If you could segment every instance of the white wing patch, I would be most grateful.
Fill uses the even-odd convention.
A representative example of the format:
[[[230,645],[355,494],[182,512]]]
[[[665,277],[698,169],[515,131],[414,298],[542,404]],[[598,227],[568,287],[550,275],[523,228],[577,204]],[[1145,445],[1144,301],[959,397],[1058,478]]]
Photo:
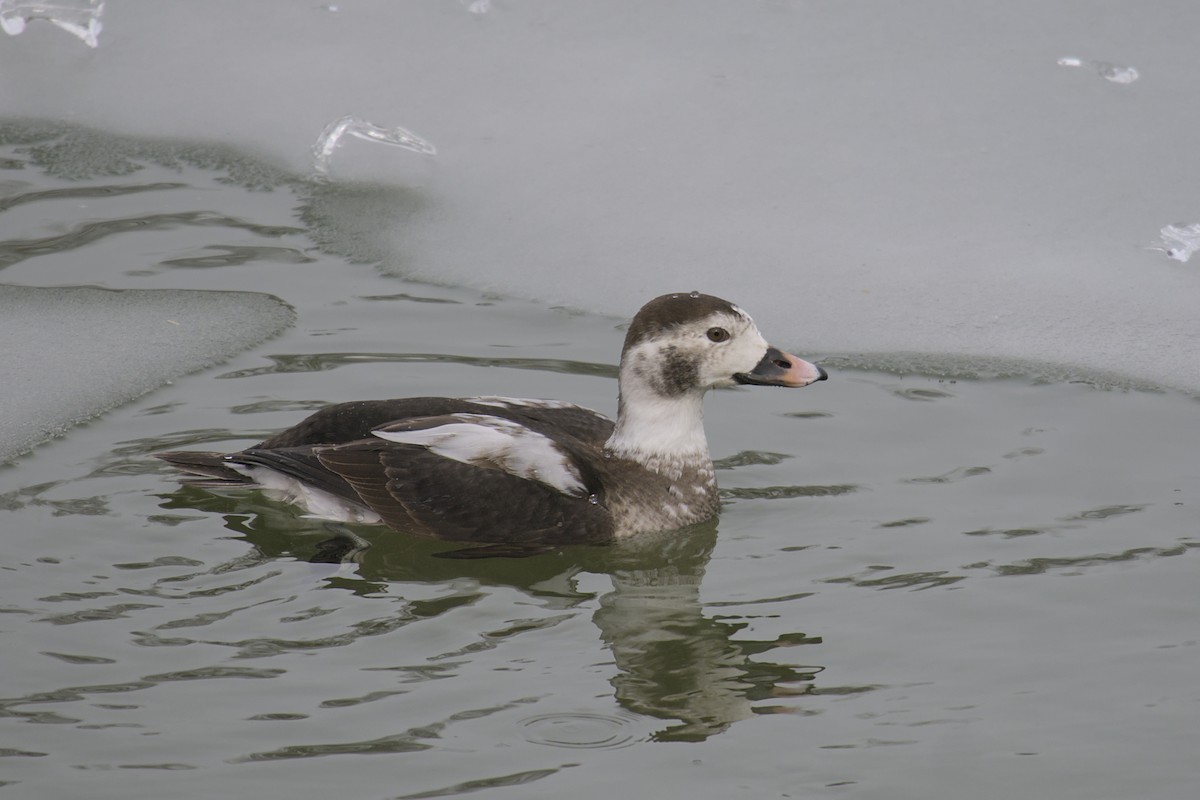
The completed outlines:
[[[376,437],[397,443],[421,446],[440,456],[468,464],[488,463],[516,477],[539,482],[565,495],[585,498],[588,493],[578,469],[568,454],[549,438],[513,421],[489,415],[461,413],[438,418],[450,421],[424,428],[406,429],[411,423],[402,423],[372,431]]]
[[[353,503],[317,488],[309,486],[301,481],[265,466],[240,464],[227,460],[228,466],[255,481],[265,494],[272,499],[299,506],[308,512],[307,517],[347,523],[377,524],[381,522],[379,514],[361,504]]]

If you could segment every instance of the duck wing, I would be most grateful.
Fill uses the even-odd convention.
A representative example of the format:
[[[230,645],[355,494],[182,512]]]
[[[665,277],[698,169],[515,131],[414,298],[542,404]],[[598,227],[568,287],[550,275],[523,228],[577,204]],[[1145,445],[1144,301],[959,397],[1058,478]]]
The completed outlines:
[[[595,411],[568,402],[499,397],[450,398],[439,397],[414,397],[384,400],[355,401],[336,404],[317,411],[296,425],[265,440],[251,449],[274,449],[313,445],[330,445],[371,438],[374,429],[394,422],[459,413],[474,413],[501,417],[522,423],[536,430],[558,432],[583,442],[601,444],[612,434],[613,422]]]
[[[551,437],[504,415],[456,413],[394,422],[373,431],[373,438],[315,450],[321,465],[348,482],[360,500],[392,527],[416,531],[453,541],[542,544],[607,541],[612,537],[613,525],[589,445],[564,436]]]

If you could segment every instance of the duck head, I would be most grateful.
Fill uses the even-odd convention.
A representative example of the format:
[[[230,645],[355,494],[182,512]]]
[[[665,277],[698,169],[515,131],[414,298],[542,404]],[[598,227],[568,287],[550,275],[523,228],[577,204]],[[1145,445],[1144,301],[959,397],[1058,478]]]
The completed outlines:
[[[702,397],[708,389],[738,384],[802,387],[827,378],[824,369],[768,344],[746,312],[724,299],[695,292],[666,294],[648,302],[635,316],[627,332],[621,357],[619,410],[616,430],[609,442],[609,449],[644,462],[658,455],[671,454],[684,458],[708,460],[707,444],[703,430]]]
[[[732,303],[713,296],[692,292],[663,295],[647,303],[636,315],[627,332],[622,353],[621,380],[642,383],[664,397],[672,397],[735,384],[780,386],[798,388],[828,378],[827,373],[820,367],[768,344],[748,314]]]

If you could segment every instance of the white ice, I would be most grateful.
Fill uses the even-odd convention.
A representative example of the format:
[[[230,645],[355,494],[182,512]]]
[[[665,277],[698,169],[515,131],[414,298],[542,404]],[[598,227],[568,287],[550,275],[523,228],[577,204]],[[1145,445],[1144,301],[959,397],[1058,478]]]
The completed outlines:
[[[171,379],[219,362],[285,329],[292,322],[292,309],[269,295],[239,292],[179,290],[143,290],[111,291],[87,287],[46,288],[0,285],[0,395],[0,464],[77,424],[161,386]]]
[[[1200,214],[1200,161],[1197,157],[1200,5],[1191,0],[969,3],[941,0],[920,3],[678,0],[512,0],[490,3],[347,0],[334,6],[285,0],[172,2],[109,4],[100,48],[90,51],[48,27],[2,42],[0,88],[5,113],[55,117],[130,133],[228,141],[307,171],[311,145],[328,124],[349,114],[388,130],[404,125],[438,147],[433,158],[391,147],[346,147],[331,158],[333,178],[413,184],[429,201],[393,229],[394,262],[418,277],[470,285],[625,315],[659,292],[696,289],[729,297],[746,308],[781,347],[804,354],[908,352],[965,359],[1012,358],[1072,365],[1200,391],[1197,313],[1200,271],[1146,247],[1166,224]],[[1125,65],[1126,83],[1056,63],[1066,53],[1089,65]]]
[[[58,0],[54,2],[42,2],[38,0],[0,0],[0,30],[14,37],[24,32],[28,23],[32,21],[45,21],[77,37],[89,47],[96,48],[99,44],[99,36],[102,30],[101,18],[104,8],[104,0]]]

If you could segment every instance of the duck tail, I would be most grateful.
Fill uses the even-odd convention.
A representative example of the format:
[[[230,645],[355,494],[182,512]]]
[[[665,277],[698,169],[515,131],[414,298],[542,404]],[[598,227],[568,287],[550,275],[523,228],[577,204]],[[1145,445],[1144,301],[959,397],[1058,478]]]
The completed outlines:
[[[157,457],[184,473],[180,480],[189,485],[210,488],[257,485],[252,479],[232,468],[223,453],[199,451],[169,451],[153,454]]]

